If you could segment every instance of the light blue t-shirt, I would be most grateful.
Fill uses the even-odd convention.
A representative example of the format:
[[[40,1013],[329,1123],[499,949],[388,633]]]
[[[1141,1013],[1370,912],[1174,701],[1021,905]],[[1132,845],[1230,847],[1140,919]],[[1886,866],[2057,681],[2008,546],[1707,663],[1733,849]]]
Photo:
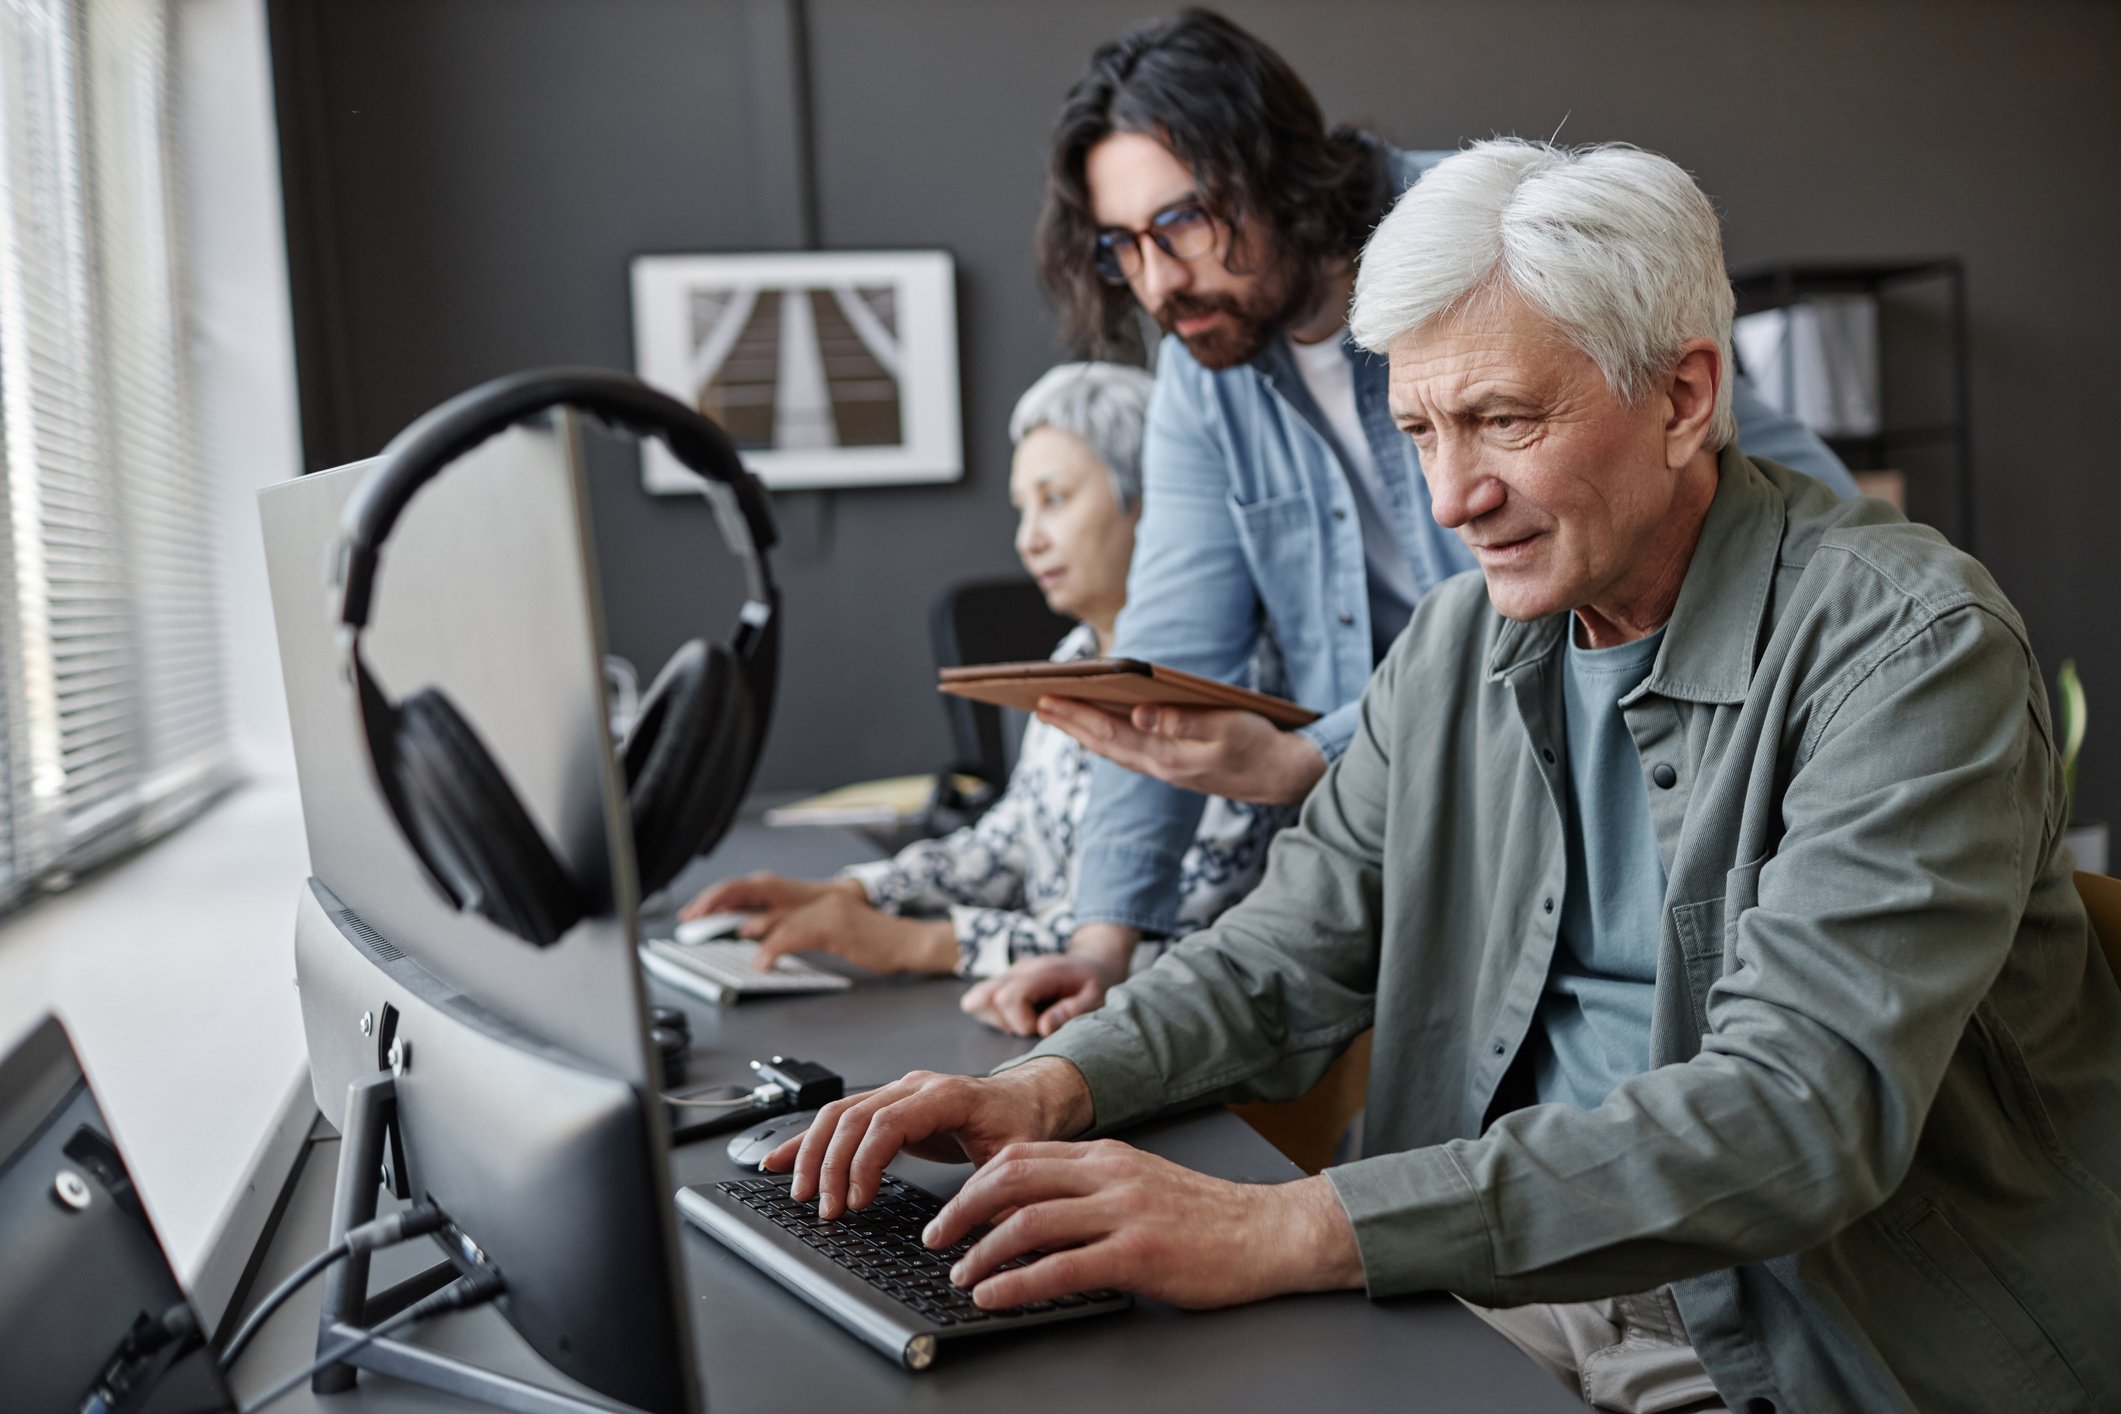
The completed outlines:
[[[1572,627],[1564,653],[1563,687],[1568,759],[1568,874],[1555,952],[1535,1020],[1532,1073],[1537,1100],[1595,1109],[1616,1085],[1649,1068],[1652,1001],[1666,877],[1650,816],[1641,760],[1618,703],[1648,676],[1664,632],[1604,650],[1577,648]]]

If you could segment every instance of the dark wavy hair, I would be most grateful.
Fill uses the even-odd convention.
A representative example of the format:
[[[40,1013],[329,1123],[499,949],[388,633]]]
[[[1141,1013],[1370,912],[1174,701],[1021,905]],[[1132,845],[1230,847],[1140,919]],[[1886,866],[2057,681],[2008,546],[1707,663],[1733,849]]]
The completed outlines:
[[[1064,338],[1105,358],[1135,353],[1140,334],[1130,289],[1102,282],[1092,264],[1097,230],[1085,178],[1085,157],[1101,140],[1118,133],[1142,134],[1162,144],[1194,173],[1203,205],[1232,230],[1231,268],[1289,263],[1293,309],[1306,309],[1315,295],[1322,265],[1332,257],[1352,259],[1390,204],[1389,180],[1381,143],[1352,127],[1328,130],[1317,101],[1284,59],[1252,35],[1210,10],[1193,8],[1147,23],[1100,47],[1068,96],[1054,130],[1045,202],[1035,242],[1042,286],[1062,314]]]

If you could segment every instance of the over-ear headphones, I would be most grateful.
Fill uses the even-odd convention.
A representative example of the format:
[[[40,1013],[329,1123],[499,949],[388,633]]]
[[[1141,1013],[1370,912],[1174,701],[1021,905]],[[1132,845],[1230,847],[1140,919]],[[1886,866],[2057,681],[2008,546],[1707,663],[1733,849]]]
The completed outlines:
[[[743,565],[749,591],[729,647],[698,638],[681,646],[657,675],[621,748],[639,882],[644,895],[662,887],[727,829],[754,771],[774,699],[779,641],[779,597],[764,553],[776,539],[766,494],[720,428],[703,415],[629,377],[597,369],[561,368],[520,373],[483,384],[431,410],[395,437],[345,508],[334,568],[341,650],[372,767],[389,811],[431,880],[451,903],[539,946],[551,945],[581,918],[603,911],[609,902],[569,875],[469,722],[438,688],[426,687],[400,702],[391,699],[366,668],[361,649],[383,544],[413,495],[454,460],[513,425],[562,406],[577,409],[616,429],[662,441],[679,462],[703,478],[724,538]]]

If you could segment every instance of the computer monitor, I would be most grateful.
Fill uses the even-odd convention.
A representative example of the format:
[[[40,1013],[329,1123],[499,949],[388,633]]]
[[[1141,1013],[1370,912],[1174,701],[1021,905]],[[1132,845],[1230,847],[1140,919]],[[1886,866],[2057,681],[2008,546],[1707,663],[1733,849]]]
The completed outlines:
[[[191,1306],[159,1241],[66,1031],[56,1019],[45,1018],[0,1058],[0,1277],[0,1404],[10,1410],[98,1414],[210,1414],[233,1409]]]
[[[395,696],[438,685],[473,723],[575,878],[614,901],[613,916],[584,919],[549,948],[535,948],[443,902],[400,837],[374,782],[341,668],[326,574],[343,507],[371,463],[306,476],[260,493],[268,569],[313,877],[301,888],[296,933],[297,972],[317,1106],[345,1135],[335,1232],[376,1199],[375,1169],[348,1169],[361,1145],[376,1145],[400,1194],[436,1204],[451,1220],[442,1245],[457,1269],[498,1271],[507,1287],[497,1306],[543,1359],[588,1387],[648,1411],[691,1410],[698,1403],[656,1064],[644,1020],[628,818],[605,716],[601,620],[576,419],[565,413],[497,435],[418,492],[392,537],[364,647],[376,675]],[[398,1341],[377,1340],[350,1363],[519,1408],[554,1407]],[[366,1269],[349,1262],[326,1288],[327,1319],[357,1330]],[[335,1370],[323,1387],[350,1385],[352,1370]]]

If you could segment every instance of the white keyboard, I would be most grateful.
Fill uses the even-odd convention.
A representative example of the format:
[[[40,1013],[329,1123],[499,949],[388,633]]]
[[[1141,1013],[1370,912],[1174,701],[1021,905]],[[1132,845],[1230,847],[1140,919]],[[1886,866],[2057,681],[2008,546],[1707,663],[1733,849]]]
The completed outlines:
[[[852,986],[852,979],[783,955],[769,972],[754,967],[759,944],[741,940],[716,940],[684,944],[666,939],[649,939],[641,945],[642,962],[649,972],[684,992],[715,1002],[734,1001],[753,996],[802,994],[845,990]]]

